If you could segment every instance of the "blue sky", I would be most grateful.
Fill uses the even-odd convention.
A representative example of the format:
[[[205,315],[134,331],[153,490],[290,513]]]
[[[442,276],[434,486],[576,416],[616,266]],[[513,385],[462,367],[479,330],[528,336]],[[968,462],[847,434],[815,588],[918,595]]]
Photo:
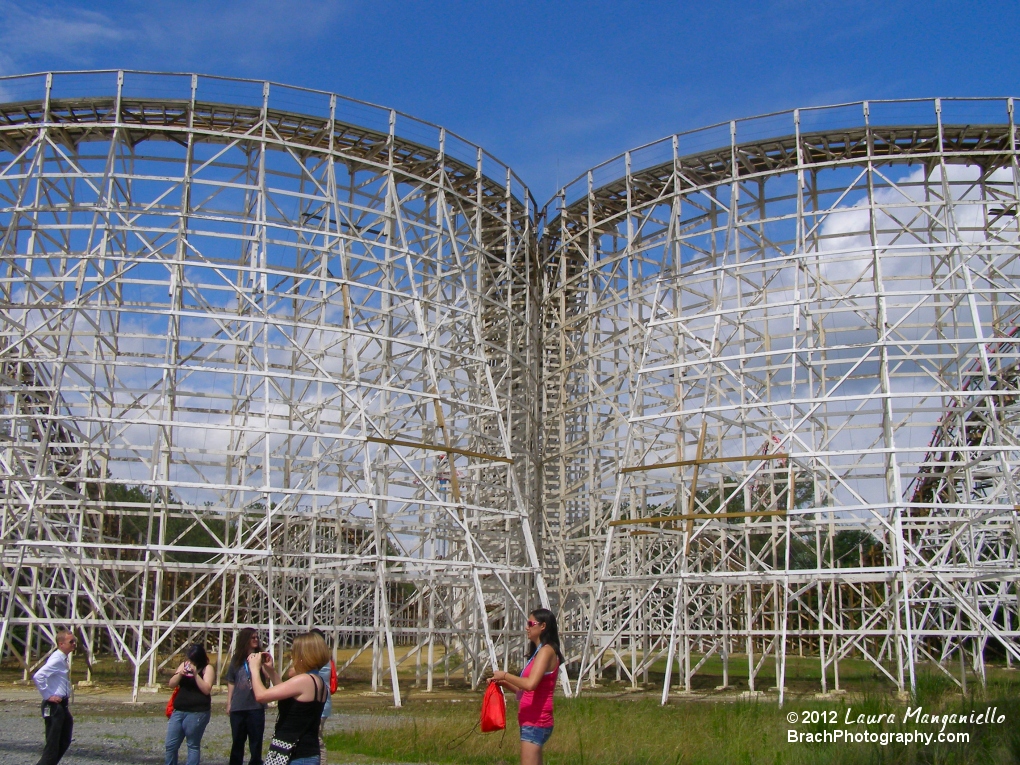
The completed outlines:
[[[0,74],[60,69],[124,68],[195,72],[265,79],[331,91],[389,106],[439,124],[486,148],[515,169],[542,205],[560,186],[604,159],[665,135],[719,121],[794,107],[867,99],[937,96],[1018,96],[1020,5],[1016,0],[897,2],[803,0],[668,2],[552,2],[398,2],[354,0],[331,2],[248,0],[241,2],[12,2],[0,0]]]

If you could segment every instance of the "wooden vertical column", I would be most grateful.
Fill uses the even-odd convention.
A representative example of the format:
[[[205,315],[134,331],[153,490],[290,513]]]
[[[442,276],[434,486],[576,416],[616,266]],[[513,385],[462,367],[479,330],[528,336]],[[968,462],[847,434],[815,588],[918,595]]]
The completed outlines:
[[[693,467],[691,487],[688,502],[688,516],[694,516],[696,508],[696,493],[700,466],[702,462],[704,445],[707,429],[707,420],[703,416],[698,442],[695,462]],[[693,517],[688,518],[685,530],[685,542],[684,553],[686,557],[689,553],[691,537],[693,531]]]

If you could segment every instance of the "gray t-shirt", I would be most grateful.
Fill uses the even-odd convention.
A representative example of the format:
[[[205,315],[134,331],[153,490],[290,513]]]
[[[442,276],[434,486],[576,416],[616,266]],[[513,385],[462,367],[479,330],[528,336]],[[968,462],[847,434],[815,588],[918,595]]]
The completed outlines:
[[[234,684],[230,707],[232,712],[250,711],[264,709],[265,705],[258,703],[255,699],[251,682],[250,671],[246,663],[236,668],[232,662],[228,668],[226,676],[227,684]]]

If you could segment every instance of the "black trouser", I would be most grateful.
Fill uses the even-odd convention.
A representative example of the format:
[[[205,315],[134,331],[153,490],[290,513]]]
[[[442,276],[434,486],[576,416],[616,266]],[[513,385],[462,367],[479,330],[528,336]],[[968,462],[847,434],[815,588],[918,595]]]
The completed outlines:
[[[249,765],[262,765],[262,750],[265,725],[265,709],[256,710],[233,711],[229,714],[232,736],[232,742],[229,765],[242,765],[244,758],[244,748],[246,739],[250,753]]]
[[[42,756],[37,765],[56,765],[69,747],[72,738],[73,718],[69,711],[66,698],[61,702],[42,701],[42,707],[45,729],[45,745]]]

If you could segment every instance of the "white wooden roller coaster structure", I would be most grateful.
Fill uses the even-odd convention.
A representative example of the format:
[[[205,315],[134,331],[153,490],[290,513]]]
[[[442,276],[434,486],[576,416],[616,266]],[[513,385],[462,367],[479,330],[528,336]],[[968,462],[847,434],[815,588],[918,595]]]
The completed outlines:
[[[840,661],[863,658],[905,692],[923,664],[962,683],[983,677],[988,646],[1017,661],[1017,474],[1020,452],[1018,145],[1012,99],[946,99],[861,103],[780,113],[672,136],[591,169],[540,210],[518,176],[488,153],[434,125],[334,94],[207,76],[109,71],[0,78],[0,651],[27,670],[40,660],[56,627],[77,627],[89,652],[109,651],[132,664],[137,692],[193,638],[226,655],[238,626],[266,629],[276,649],[314,625],[371,662],[371,684],[400,701],[400,671],[428,689],[456,674],[475,687],[490,666],[517,662],[526,615],[540,604],[557,610],[569,655],[570,693],[609,673],[636,686],[665,669],[662,694],[693,689],[707,661],[721,659],[724,685],[735,683],[734,654],[750,691],[760,690],[766,662],[782,700],[787,656],[814,656],[821,666],[821,690],[840,690]]]

